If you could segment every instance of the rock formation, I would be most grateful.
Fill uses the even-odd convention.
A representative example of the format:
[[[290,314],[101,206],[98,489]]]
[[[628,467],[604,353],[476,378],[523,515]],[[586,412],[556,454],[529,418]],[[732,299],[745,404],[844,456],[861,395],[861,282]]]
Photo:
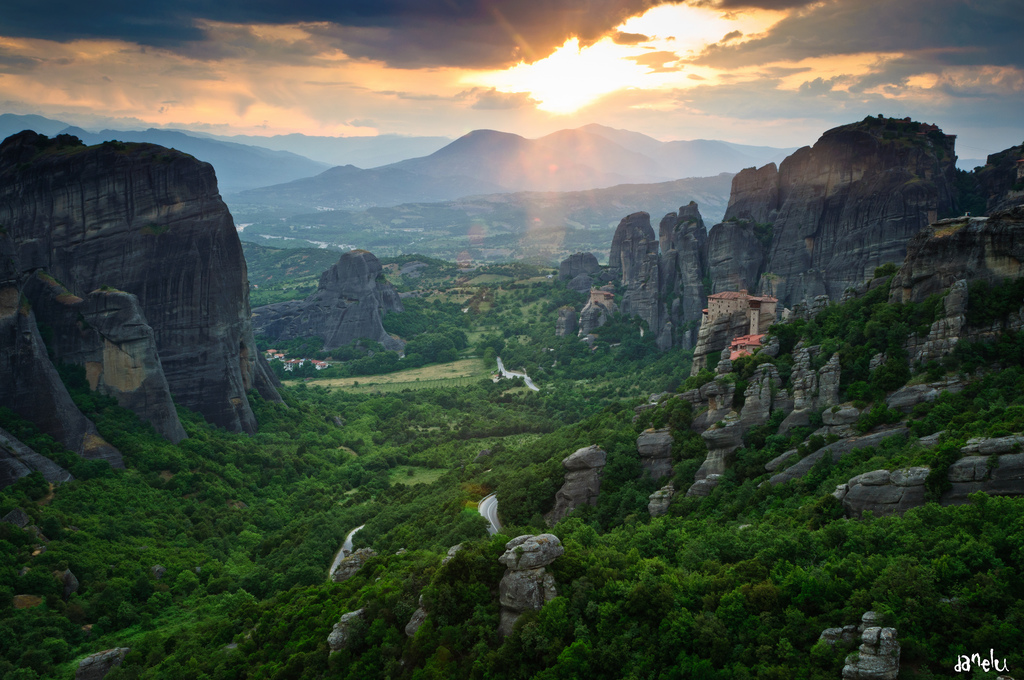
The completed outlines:
[[[779,196],[779,175],[776,163],[770,163],[759,169],[753,167],[742,170],[733,177],[729,202],[723,222],[743,221],[764,224],[773,224],[777,216],[780,203]]]
[[[74,295],[52,277],[38,271],[26,281],[25,292],[32,303],[39,323],[62,331],[56,332],[49,348],[56,362],[83,365],[91,389],[115,398],[120,406],[132,410],[142,419],[149,422],[157,432],[175,444],[187,436],[178,418],[159,356],[153,330],[146,322],[136,295],[108,288],[91,291],[82,298]]]
[[[577,292],[583,293],[587,293],[594,284],[594,280],[589,274],[579,274],[567,283],[566,287]]]
[[[918,135],[913,123],[869,118],[825,132],[812,148],[802,148],[783,161],[779,171],[778,214],[773,222],[773,236],[764,271],[773,275],[773,293],[785,307],[824,294],[837,301],[845,290],[867,279],[878,265],[902,262],[908,240],[937,217],[955,212],[955,138],[938,133]]]
[[[793,409],[779,427],[780,435],[795,427],[809,425],[810,413],[839,403],[838,397],[841,371],[838,354],[833,354],[823,367],[815,372],[811,366],[811,361],[820,351],[820,346],[805,347],[798,347],[793,353],[794,364],[789,383],[789,389],[793,399]]]
[[[562,281],[569,281],[581,275],[595,275],[599,273],[601,269],[596,257],[592,253],[586,252],[578,252],[571,255],[560,263],[559,268],[558,279]]]
[[[765,245],[758,237],[756,224],[749,222],[739,222],[731,221],[716,225],[711,229],[707,242],[707,274],[712,284],[711,294],[726,291],[754,290],[757,288],[764,265],[765,254]]]
[[[666,514],[671,501],[675,494],[675,488],[672,482],[649,495],[649,499],[648,510],[651,517],[658,517]]]
[[[378,554],[371,548],[361,548],[343,559],[338,565],[331,575],[331,581],[338,583],[343,582],[356,574],[370,558],[374,557]]]
[[[986,214],[990,215],[997,211],[1007,209],[1024,203],[1024,166],[1021,162],[1024,158],[1024,145],[1018,145],[988,156],[984,167],[975,170],[978,193],[986,199]]]
[[[5,430],[0,427],[0,488],[4,488],[35,471],[39,471],[47,482],[58,483],[72,480],[73,476],[66,470],[54,462],[31,449]]]
[[[950,466],[946,474],[952,487],[939,498],[942,505],[958,505],[967,503],[970,494],[979,491],[998,496],[1024,496],[1024,454],[1009,452],[1020,448],[1024,441],[1022,436],[997,438],[972,440],[960,450],[965,455]],[[835,495],[841,500],[848,516],[859,517],[864,511],[871,511],[877,516],[900,514],[925,503],[925,482],[930,472],[929,467],[915,467],[897,470],[876,470],[856,476],[838,488]],[[991,468],[991,456],[995,456],[996,466]]]
[[[625,291],[621,306],[621,312],[625,317],[638,316],[647,323],[652,332],[659,333],[662,327],[662,300],[659,261],[659,243],[656,238],[647,212],[637,212],[622,219],[615,232],[610,253],[609,266],[619,271]]]
[[[640,455],[643,468],[650,473],[652,480],[656,481],[666,476],[672,476],[673,472],[672,465],[672,452],[673,438],[668,427],[655,430],[651,428],[640,434],[637,439],[637,450]]]
[[[325,350],[329,351],[364,338],[381,343],[386,349],[401,350],[405,344],[386,333],[382,325],[383,316],[389,312],[401,312],[403,308],[397,292],[384,278],[381,265],[374,255],[364,250],[353,250],[342,255],[338,262],[321,276],[317,291],[304,300],[278,303],[254,309],[253,323],[258,333],[271,337],[275,341],[306,337],[323,337]]]
[[[501,616],[498,632],[504,636],[510,635],[519,616],[526,610],[539,610],[547,602],[557,596],[554,578],[544,568],[564,553],[560,540],[552,534],[522,535],[506,543],[506,550],[498,561],[507,568],[499,586],[499,599],[501,606]]]
[[[104,677],[115,667],[120,667],[131,648],[124,647],[111,649],[89,655],[80,661],[75,673],[75,680],[100,680]]]
[[[591,445],[578,450],[561,462],[566,471],[563,485],[556,494],[556,503],[554,508],[544,516],[549,526],[554,525],[574,509],[585,504],[596,505],[604,466],[607,458],[607,453],[595,445]]]
[[[961,279],[971,281],[980,279],[995,283],[1000,282],[1005,278],[1019,278],[1024,272],[1024,205],[994,213],[987,218],[958,218],[940,221],[925,228],[908,242],[906,259],[893,279],[890,290],[890,302],[919,302],[933,294],[942,292]]]
[[[556,323],[556,336],[561,337],[575,336],[577,333],[577,312],[575,307],[569,306],[563,306],[558,309],[558,317]]]
[[[50,360],[37,326],[34,312],[20,285],[16,245],[9,235],[0,233],[0,404],[8,407],[70,450],[87,459],[105,460],[114,467],[123,467],[122,455],[98,434],[95,425],[78,410]],[[26,448],[19,448],[11,437],[10,449],[13,455],[4,466],[19,476],[28,467],[49,470],[50,476],[59,475],[59,471],[31,456],[17,455],[16,450],[25,453]]]
[[[856,654],[852,654],[846,658],[842,674],[843,680],[896,680],[899,674],[900,647],[897,641],[897,631],[893,628],[883,628],[876,625],[878,617],[874,612],[866,612],[862,619],[861,632],[861,644]]]
[[[428,616],[428,612],[425,606],[423,595],[420,595],[418,602],[418,607],[414,612],[404,630],[407,637],[413,638]]]
[[[176,402],[203,414],[211,423],[236,431],[254,432],[257,426],[245,393],[255,388],[266,398],[279,401],[273,377],[255,346],[250,319],[246,266],[230,214],[219,196],[213,167],[188,155],[154,145],[110,143],[85,148],[73,137],[50,141],[30,131],[11,136],[0,147],[0,220],[17,246],[17,265],[23,273],[41,270],[65,287],[71,296],[86,300],[93,291],[112,289],[136,296],[139,315],[129,309],[126,318],[143,321],[151,329],[163,374]],[[131,360],[116,359],[115,376],[127,363],[145,365],[145,357],[133,355]],[[132,334],[142,328],[116,336],[123,341],[141,338]],[[54,329],[59,336],[77,329]],[[104,312],[98,300],[95,312]],[[153,388],[144,380],[142,390]]]
[[[16,507],[5,515],[3,518],[0,518],[0,522],[10,523],[20,528],[25,528],[31,524],[31,518],[20,508]]]
[[[328,637],[328,643],[332,654],[345,648],[351,640],[354,626],[364,618],[364,608],[343,614],[338,622],[334,624],[332,631]]]
[[[587,303],[580,312],[578,336],[582,338],[588,335],[598,328],[606,323],[610,315],[618,311],[613,294],[602,290],[592,290],[590,298]]]
[[[909,359],[912,365],[919,361],[924,363],[940,359],[953,351],[966,325],[966,310],[968,299],[968,287],[966,279],[960,279],[953,284],[943,301],[944,316],[932,323],[927,337],[921,338],[913,334],[908,340],[907,346]]]
[[[68,568],[62,572],[54,572],[62,585],[62,599],[67,601],[71,594],[77,592],[80,586],[79,580],[77,578]]]
[[[661,221],[659,227],[659,237],[662,254],[659,265],[661,280],[659,286],[662,303],[662,315],[666,320],[661,332],[671,323],[673,330],[679,329],[680,335],[676,343],[686,348],[692,347],[695,340],[693,332],[700,321],[706,293],[703,281],[706,271],[706,250],[707,232],[697,204],[691,201],[688,205],[680,207],[678,213],[669,213]],[[670,333],[667,343],[659,342],[659,348],[667,348],[673,344]]]
[[[773,485],[778,485],[802,477],[824,456],[829,455],[833,462],[837,462],[845,455],[855,450],[877,446],[887,437],[907,434],[907,427],[899,425],[858,437],[850,437],[825,446],[799,460],[789,467],[773,475],[767,482]],[[767,471],[772,471],[779,468],[786,460],[795,458],[798,454],[794,451],[786,453],[765,465]]]

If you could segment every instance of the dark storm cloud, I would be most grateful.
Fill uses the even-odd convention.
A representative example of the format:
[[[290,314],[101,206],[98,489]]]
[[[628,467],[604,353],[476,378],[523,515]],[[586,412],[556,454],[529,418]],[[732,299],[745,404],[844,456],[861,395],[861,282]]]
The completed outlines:
[[[716,44],[707,49],[693,62],[723,68],[728,68],[824,56],[876,52],[922,53],[919,66],[995,65],[1000,66],[1020,66],[1024,60],[1018,42],[1024,23],[1019,0],[904,0],[898,3],[887,0],[834,0],[784,18],[764,36],[739,44]]]
[[[202,21],[244,24],[276,24],[326,22],[321,34],[338,38],[338,46],[352,57],[377,59],[399,67],[446,66],[482,67],[508,65],[523,58],[529,61],[542,58],[573,35],[586,44],[594,42],[627,19],[668,0],[359,0],[350,2],[325,0],[248,0],[140,2],[136,0],[97,0],[88,4],[77,0],[7,0],[0,15],[0,35],[65,40],[81,38],[112,38],[187,52],[197,51],[200,57],[216,57],[200,47],[207,38]]]

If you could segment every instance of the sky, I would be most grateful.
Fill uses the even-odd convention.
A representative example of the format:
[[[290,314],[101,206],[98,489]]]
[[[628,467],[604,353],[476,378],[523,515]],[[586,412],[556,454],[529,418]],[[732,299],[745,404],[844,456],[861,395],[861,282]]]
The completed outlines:
[[[354,136],[386,134],[459,136],[473,129],[495,129],[533,137],[593,122],[635,131],[660,139],[719,139],[748,144],[788,146],[811,144],[824,130],[878,113],[935,123],[957,138],[961,158],[978,158],[1024,141],[1024,13],[1019,0],[694,0],[681,3],[656,0],[224,0],[161,0],[5,0],[0,17],[0,113],[35,113],[93,129],[167,127],[223,134],[287,134]]]

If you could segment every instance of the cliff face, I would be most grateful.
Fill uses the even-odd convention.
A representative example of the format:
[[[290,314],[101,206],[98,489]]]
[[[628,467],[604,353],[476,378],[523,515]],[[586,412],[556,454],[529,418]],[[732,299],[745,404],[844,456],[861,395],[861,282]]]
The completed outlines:
[[[660,221],[659,232],[662,254],[660,265],[661,280],[660,285],[660,294],[665,306],[664,312],[675,328],[684,328],[699,322],[705,302],[703,279],[706,273],[706,252],[707,230],[696,203],[691,201],[688,205],[680,207],[678,213],[669,213]],[[687,344],[684,337],[679,339]]]
[[[706,248],[707,254],[707,274],[712,282],[712,293],[728,291],[755,290],[762,272],[765,256],[765,246],[757,239],[757,225],[750,222],[726,222],[714,226],[709,235]]]
[[[662,326],[662,300],[659,261],[659,243],[655,236],[648,212],[638,212],[623,218],[615,232],[610,253],[609,266],[619,271],[622,283],[626,289],[620,310],[624,316],[638,316],[647,322],[652,332],[659,333]]]
[[[748,168],[741,171],[733,177],[729,202],[723,222],[738,221],[748,221],[758,223],[774,223],[779,207],[779,178],[777,166],[773,162],[759,169]]]
[[[69,449],[85,458],[106,460],[114,467],[124,467],[121,454],[98,435],[95,425],[78,410],[49,359],[30,303],[21,290],[15,246],[8,234],[0,234],[0,404],[10,408]],[[17,449],[12,449],[9,458],[19,458],[21,465],[11,462],[8,466],[11,475],[20,476],[24,466],[42,470],[47,466],[28,462],[28,458],[16,454]]]
[[[143,377],[155,371],[152,357],[135,342],[147,334],[140,325],[149,325],[169,391],[180,404],[203,414],[212,423],[235,431],[254,432],[257,424],[246,399],[245,390],[256,387],[265,398],[279,400],[272,375],[256,349],[250,320],[246,266],[232,219],[218,193],[213,167],[182,153],[147,144],[108,143],[97,147],[48,144],[36,134],[24,131],[0,144],[0,219],[14,239],[22,272],[43,270],[74,296],[88,302],[93,291],[113,289],[135,296],[137,310],[129,298],[94,300],[88,304],[95,314],[108,316],[113,304],[135,329],[117,337],[137,348],[105,365],[103,383],[144,386],[144,395],[154,394]],[[132,401],[141,416],[159,423],[167,409],[164,397],[152,412],[148,395]],[[104,334],[113,344],[116,333],[110,329]],[[173,438],[174,423],[164,432]],[[122,383],[120,375],[135,376]]]
[[[902,262],[908,240],[940,215],[952,214],[955,209],[955,158],[952,138],[937,131],[920,136],[909,123],[871,119],[827,131],[813,147],[800,149],[783,162],[779,173],[778,212],[764,270],[772,276],[772,291],[786,307],[822,294],[838,300],[846,288],[862,283],[880,264]]]
[[[314,336],[324,338],[324,350],[331,350],[365,338],[379,342],[387,349],[401,350],[404,344],[387,334],[382,325],[383,315],[388,312],[402,312],[402,305],[396,290],[384,280],[380,263],[373,254],[362,250],[354,250],[342,255],[338,262],[322,275],[316,292],[304,300],[272,304],[254,309],[254,323],[258,333],[280,340]]]
[[[918,302],[953,285],[957,281],[983,279],[995,283],[1007,278],[1019,278],[1024,272],[1024,204],[1008,210],[994,212],[988,217],[955,218],[941,221],[922,230],[908,242],[906,260],[893,279],[890,289],[890,302]]]
[[[986,165],[975,173],[979,192],[986,200],[987,214],[1008,209],[1024,202],[1024,145],[1013,147],[987,157]]]

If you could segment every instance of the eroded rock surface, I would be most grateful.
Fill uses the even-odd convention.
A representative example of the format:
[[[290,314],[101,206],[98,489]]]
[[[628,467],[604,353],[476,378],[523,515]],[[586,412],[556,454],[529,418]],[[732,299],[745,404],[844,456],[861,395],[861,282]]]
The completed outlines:
[[[403,310],[397,291],[385,280],[380,262],[373,254],[363,250],[354,250],[342,255],[337,263],[321,275],[317,291],[305,299],[278,303],[257,308],[253,312],[253,322],[257,332],[269,336],[276,341],[315,336],[324,338],[324,349],[329,351],[365,338],[381,343],[386,349],[400,350],[405,346],[401,341],[391,337],[383,328],[382,321],[384,314]]]
[[[4,429],[0,428],[0,489],[10,485],[19,479],[30,474],[35,471],[39,471],[47,482],[58,483],[72,480],[73,476],[66,470],[54,462],[31,449]]]
[[[657,517],[666,514],[671,501],[675,494],[675,486],[670,482],[669,484],[656,491],[649,496],[648,510],[651,517]]]
[[[332,581],[339,583],[344,581],[350,578],[358,572],[370,558],[374,557],[378,554],[371,548],[361,548],[341,561],[331,576]]]
[[[101,680],[115,667],[121,666],[125,657],[131,649],[124,647],[106,650],[88,656],[79,662],[75,675],[75,680]]]
[[[553,576],[544,569],[565,552],[559,539],[552,534],[542,534],[537,536],[527,535],[520,536],[506,543],[506,552],[499,558],[499,562],[507,567],[499,586],[499,600],[502,608],[498,632],[506,637],[511,633],[515,623],[525,610],[538,610],[547,602],[557,596],[556,584]]]
[[[332,653],[340,651],[346,647],[351,640],[354,628],[359,621],[364,618],[364,610],[360,609],[355,611],[343,614],[338,622],[334,624],[332,631],[328,637],[328,643]]]
[[[652,428],[645,431],[637,437],[637,450],[640,455],[643,468],[649,472],[652,479],[656,481],[666,476],[671,476],[673,472],[672,465],[672,452],[673,438],[668,428],[663,428],[656,430]]]
[[[49,143],[31,131],[9,137],[0,147],[0,219],[18,247],[17,259],[22,272],[42,270],[65,287],[72,296],[82,298],[105,287],[135,295],[146,323],[152,330],[165,379],[177,403],[202,413],[208,421],[234,431],[255,432],[257,425],[245,394],[255,387],[266,399],[279,400],[273,376],[256,348],[250,318],[246,265],[232,219],[219,194],[212,166],[180,152],[149,144],[106,144],[94,147],[67,146],[61,153],[42,153]]]
[[[865,614],[860,646],[857,653],[847,657],[842,673],[843,680],[896,680],[899,674],[900,648],[897,639],[897,630],[893,628],[885,628],[869,624],[874,622],[874,617],[867,617],[875,612]]]
[[[604,466],[607,458],[607,453],[595,445],[578,450],[561,462],[566,471],[563,485],[556,494],[556,506],[544,517],[549,526],[554,525],[575,508],[585,504],[596,505]]]
[[[596,257],[591,252],[578,252],[572,254],[560,263],[558,275],[559,280],[566,281],[570,281],[580,275],[595,275],[599,273],[601,268]]]
[[[557,311],[558,315],[556,323],[556,336],[560,337],[575,336],[578,329],[576,308],[569,306],[562,306]]]

